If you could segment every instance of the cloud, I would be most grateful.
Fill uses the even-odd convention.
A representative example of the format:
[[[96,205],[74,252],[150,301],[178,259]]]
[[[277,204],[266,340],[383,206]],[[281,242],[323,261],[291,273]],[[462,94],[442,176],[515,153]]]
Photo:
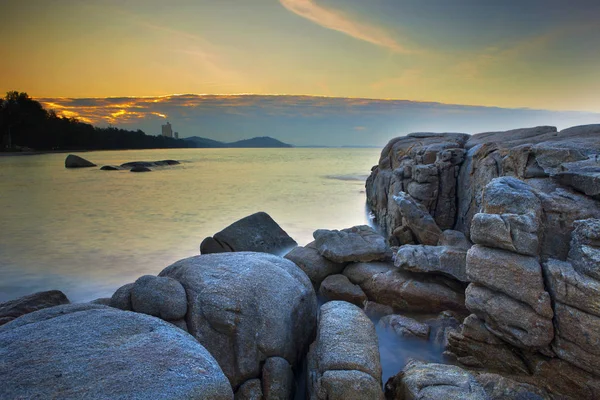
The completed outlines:
[[[398,53],[410,53],[414,52],[401,44],[382,29],[368,24],[353,20],[340,11],[318,5],[314,0],[279,0],[282,5],[290,11],[315,23],[329,29],[335,30],[346,34],[357,39],[365,41],[391,50]]]

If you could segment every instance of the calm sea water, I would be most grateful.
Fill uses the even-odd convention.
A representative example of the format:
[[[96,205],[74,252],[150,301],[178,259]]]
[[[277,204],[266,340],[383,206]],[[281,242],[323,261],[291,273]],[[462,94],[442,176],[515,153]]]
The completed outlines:
[[[176,149],[161,150],[88,152],[80,155],[99,165],[120,164],[127,161],[173,159],[182,161],[181,165],[156,169],[149,173],[132,173],[128,171],[102,171],[97,168],[64,169],[65,154],[0,157],[0,302],[41,290],[60,289],[75,303],[110,296],[118,287],[145,274],[157,274],[165,267],[182,258],[199,254],[199,242],[239,219],[257,211],[267,211],[300,245],[312,241],[312,232],[319,228],[339,229],[366,223],[364,182],[371,168],[378,160],[378,149]]]

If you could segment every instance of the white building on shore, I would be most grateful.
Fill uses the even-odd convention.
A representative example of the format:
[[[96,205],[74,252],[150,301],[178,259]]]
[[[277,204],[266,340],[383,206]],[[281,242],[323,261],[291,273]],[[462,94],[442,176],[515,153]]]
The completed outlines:
[[[166,125],[162,125],[162,136],[172,138],[174,138],[171,124],[168,122],[167,121]]]

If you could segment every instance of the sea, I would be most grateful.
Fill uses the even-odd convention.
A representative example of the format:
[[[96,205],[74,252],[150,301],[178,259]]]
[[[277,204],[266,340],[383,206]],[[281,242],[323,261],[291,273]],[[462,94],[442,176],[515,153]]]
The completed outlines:
[[[380,149],[355,149],[286,148],[282,149],[174,149],[84,152],[79,155],[97,164],[98,168],[66,169],[64,163],[67,154],[58,153],[26,156],[0,156],[0,302],[40,291],[55,289],[63,291],[72,302],[84,302],[112,295],[117,288],[146,274],[155,275],[175,261],[198,254],[201,241],[243,217],[259,211],[267,212],[285,231],[301,245],[309,244],[316,229],[341,229],[370,222],[366,209],[365,183],[372,166],[378,162]],[[408,355],[417,352],[422,358],[434,361],[441,357],[441,351],[423,343],[402,342],[378,329],[384,367],[384,380],[398,372]],[[105,171],[98,169],[103,165],[117,165],[132,161],[153,161],[171,159],[181,161],[179,165],[154,168],[153,172]]]

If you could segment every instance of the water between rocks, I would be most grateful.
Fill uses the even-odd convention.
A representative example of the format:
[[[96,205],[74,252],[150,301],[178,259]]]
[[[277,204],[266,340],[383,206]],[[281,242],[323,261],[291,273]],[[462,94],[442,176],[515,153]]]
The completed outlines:
[[[75,303],[109,296],[120,286],[146,274],[157,274],[165,267],[182,258],[197,255],[200,241],[239,219],[257,211],[267,211],[301,246],[312,240],[312,232],[317,228],[340,229],[366,223],[364,182],[372,166],[378,162],[379,149],[173,149],[169,150],[109,151],[78,153],[96,164],[98,168],[68,170],[64,168],[65,154],[12,157],[0,157],[0,207],[2,218],[0,234],[0,302],[42,290],[61,289]],[[400,338],[377,327],[383,372],[383,382],[400,371],[410,356],[433,361],[441,361],[441,350],[428,341]],[[154,169],[151,173],[137,174],[126,171],[100,171],[99,167],[133,161],[162,159],[182,160],[182,165]],[[302,374],[297,399],[304,398],[304,379]]]

